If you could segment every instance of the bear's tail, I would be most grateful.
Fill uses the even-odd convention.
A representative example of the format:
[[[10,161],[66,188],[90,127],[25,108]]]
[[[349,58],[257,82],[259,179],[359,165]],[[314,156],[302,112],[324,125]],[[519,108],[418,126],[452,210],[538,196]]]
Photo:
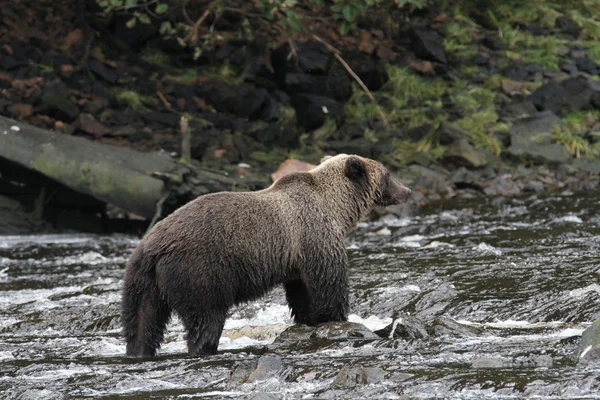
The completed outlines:
[[[171,309],[161,295],[156,281],[155,264],[151,257],[144,255],[143,242],[137,246],[129,261],[125,275],[122,297],[122,313],[121,318],[126,345],[126,355],[134,357],[154,357],[164,338],[164,331],[171,315]]]

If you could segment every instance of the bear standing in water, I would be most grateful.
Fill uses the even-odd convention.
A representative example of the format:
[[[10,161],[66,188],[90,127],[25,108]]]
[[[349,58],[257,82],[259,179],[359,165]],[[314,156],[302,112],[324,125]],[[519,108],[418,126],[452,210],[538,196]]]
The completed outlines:
[[[181,207],[159,223],[142,239],[129,260],[125,274],[122,302],[122,321],[128,356],[150,357],[155,355],[163,340],[165,328],[173,310],[178,314],[184,325],[189,353],[195,355],[216,353],[228,310],[234,305],[259,298],[276,285],[283,284],[289,306],[296,323],[312,325],[332,321],[346,321],[349,307],[348,269],[349,265],[344,242],[347,235],[374,205],[385,206],[406,202],[411,191],[393,180],[385,167],[376,161],[352,155],[342,155],[326,158],[314,170],[284,176],[267,189],[255,192],[222,192],[202,196]]]

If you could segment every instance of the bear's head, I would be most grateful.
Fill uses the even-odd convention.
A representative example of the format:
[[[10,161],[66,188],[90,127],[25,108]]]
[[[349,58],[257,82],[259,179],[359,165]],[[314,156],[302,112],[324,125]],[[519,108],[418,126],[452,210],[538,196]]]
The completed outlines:
[[[313,171],[321,169],[325,170],[332,169],[341,170],[349,183],[351,189],[366,205],[369,208],[374,205],[382,207],[404,203],[410,198],[411,190],[393,179],[389,171],[380,163],[374,160],[354,155],[340,154],[336,156],[327,156],[322,159],[320,165]]]

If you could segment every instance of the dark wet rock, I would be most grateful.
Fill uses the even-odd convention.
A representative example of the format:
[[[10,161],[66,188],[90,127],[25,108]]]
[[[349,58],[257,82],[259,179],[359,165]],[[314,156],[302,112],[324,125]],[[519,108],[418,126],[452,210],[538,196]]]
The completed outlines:
[[[288,328],[277,337],[274,343],[293,342],[311,340],[344,341],[357,340],[375,340],[379,338],[378,336],[363,325],[358,323],[348,322],[331,322],[324,323],[314,327],[305,325],[295,325]]]
[[[543,35],[547,32],[544,28],[537,24],[533,23],[522,23],[518,24],[518,27],[525,31],[529,32],[534,35],[539,36]]]
[[[43,228],[48,228],[32,214],[26,212],[19,202],[10,198],[0,195],[0,235],[13,235],[30,234],[39,231]]]
[[[526,182],[523,188],[523,191],[528,192],[530,192],[539,193],[544,191],[545,187],[543,183],[539,181],[535,180],[531,180]]]
[[[417,299],[414,305],[414,311],[413,315],[426,322],[432,320],[443,313],[457,296],[458,292],[453,284],[445,282],[433,289],[428,291],[423,291]]]
[[[149,14],[151,22],[150,24],[146,24],[138,22],[132,27],[127,26],[128,21],[135,16],[131,13],[117,13],[112,21],[113,33],[114,38],[121,43],[134,48],[140,47],[159,32],[160,21]]]
[[[521,189],[518,184],[511,179],[507,177],[503,176],[498,176],[491,181],[482,183],[484,193],[489,196],[515,196],[521,194]]]
[[[370,59],[361,62],[353,68],[354,71],[367,87],[369,90],[374,91],[379,90],[389,79],[387,71],[383,62]]]
[[[226,385],[227,388],[234,388],[246,383],[251,383],[266,380],[272,378],[284,379],[288,372],[284,366],[280,357],[273,355],[264,355],[259,358],[248,361],[244,361],[238,364],[233,371]]]
[[[330,118],[336,120],[343,115],[343,105],[333,99],[322,96],[307,94],[297,94],[292,96],[292,103],[296,111],[297,119],[299,125],[308,130],[313,130],[318,128],[324,124],[327,118]]]
[[[168,126],[174,128],[178,128],[180,121],[180,116],[176,114],[168,112],[151,111],[144,114],[142,116],[145,121],[158,123],[162,125]]]
[[[429,167],[433,165],[437,162],[435,158],[429,153],[422,152],[418,152],[409,156],[405,161],[407,165],[416,164],[425,167]]]
[[[514,368],[532,368],[543,367],[547,368],[552,367],[553,363],[552,357],[548,355],[532,355],[526,356],[512,358],[498,357],[489,357],[491,356],[480,357],[473,359],[471,366],[476,369]]]
[[[63,121],[73,121],[79,113],[79,109],[76,103],[71,99],[69,95],[60,90],[56,91],[47,88],[40,100],[40,109],[50,116]]]
[[[535,114],[537,111],[537,109],[531,100],[522,100],[505,105],[502,109],[501,114],[503,119],[506,120],[511,121],[517,118],[521,118],[529,116]]]
[[[386,372],[380,368],[376,367],[355,367],[343,366],[336,376],[332,384],[333,388],[340,389],[351,388],[362,385],[376,384],[382,381],[386,376]]]
[[[336,100],[341,101],[349,99],[352,94],[352,87],[350,81],[347,76],[334,76],[314,75],[303,73],[287,73],[284,79],[284,88],[289,94],[304,93],[313,94],[332,98]]]
[[[116,99],[114,95],[111,91],[107,89],[103,83],[99,81],[94,81],[82,89],[82,92],[89,93],[100,97],[108,101],[108,105],[116,105]]]
[[[287,42],[282,45],[272,53],[271,62],[278,80],[282,83],[286,73],[291,72],[299,72],[315,74],[326,74],[330,69],[333,59],[332,55],[325,46],[320,43],[314,41],[310,41],[305,43],[294,42],[297,58],[293,57],[291,48]]]
[[[415,175],[413,182],[414,187],[421,187],[435,193],[447,193],[450,183],[448,175],[431,168],[424,167],[420,165],[413,164],[408,167],[409,172]]]
[[[510,131],[511,141],[511,145],[507,150],[507,154],[518,159],[538,162],[559,163],[563,163],[569,160],[570,156],[564,146],[553,142],[552,138],[557,129],[567,129],[562,121],[552,111],[543,111],[532,116],[515,121]]]
[[[269,95],[266,89],[241,86],[233,86],[209,84],[197,85],[195,89],[197,94],[214,107],[217,111],[231,114],[238,117],[253,120],[258,119],[268,104],[268,99]]]
[[[579,159],[574,159],[572,163],[573,166],[578,169],[592,174],[600,174],[600,161],[595,160]]]
[[[409,35],[413,50],[417,56],[423,59],[439,62],[445,64],[447,63],[447,59],[443,44],[443,40],[437,32],[418,28],[413,28],[409,31]]]
[[[581,57],[577,58],[573,58],[577,70],[585,72],[592,75],[597,75],[600,71],[597,63],[591,59],[587,57]]]
[[[505,67],[502,73],[507,78],[518,81],[525,81],[529,79],[530,75],[530,71],[527,66],[519,62],[515,62]]]
[[[498,39],[497,35],[487,35],[483,38],[482,43],[483,45],[491,50],[501,50],[504,46],[503,42],[499,39]]]
[[[595,320],[592,325],[583,332],[581,339],[577,348],[573,355],[573,360],[580,364],[600,363],[600,320]]]
[[[392,323],[384,328],[375,332],[379,336],[383,338],[396,339],[400,338],[403,339],[423,339],[429,337],[426,326],[422,320],[416,317],[403,313],[398,314]]]
[[[97,121],[93,115],[88,113],[80,113],[77,119],[77,127],[82,131],[97,137],[100,137],[111,133],[111,130],[105,126],[101,123]]]
[[[432,336],[439,337],[443,336],[454,337],[474,337],[478,335],[478,331],[474,328],[464,324],[458,322],[453,319],[446,317],[442,316],[435,319],[428,328],[428,333]]]
[[[559,15],[555,20],[555,27],[563,33],[567,34],[575,38],[579,36],[581,29],[577,23],[571,18],[565,15]]]
[[[389,152],[390,145],[388,141],[380,142],[374,142],[364,137],[350,140],[330,140],[326,143],[325,148],[327,151],[331,151],[337,153],[355,154],[369,158],[377,158],[381,155]]]
[[[0,70],[3,70],[8,71],[13,70],[21,66],[25,65],[25,63],[23,62],[18,61],[14,58],[8,55],[4,54],[0,55]]]
[[[332,138],[337,140],[348,139],[353,139],[364,138],[368,131],[376,132],[378,139],[383,139],[394,135],[387,132],[383,123],[379,120],[366,120],[368,121],[363,121],[345,124],[343,125],[333,133]]]
[[[565,112],[578,110],[589,106],[592,99],[592,91],[589,84],[585,78],[581,77],[574,77],[563,80],[559,83],[552,81],[544,84],[527,98],[535,105],[538,110],[543,111],[548,110],[558,114]]]
[[[277,124],[270,124],[266,126],[250,132],[247,134],[259,142],[267,144],[268,146],[272,146],[286,148],[295,148],[299,143],[300,136],[303,132],[298,128],[294,126],[289,126]]]
[[[425,124],[414,128],[410,129],[405,132],[405,135],[410,141],[417,142],[424,138],[427,135],[433,130],[433,125],[429,124]]]
[[[116,70],[112,68],[107,66],[99,61],[95,59],[88,60],[88,69],[101,78],[110,83],[116,83],[118,78],[118,74]]]
[[[477,186],[476,183],[481,180],[481,176],[477,173],[464,167],[459,167],[452,175],[452,181],[456,186],[458,188],[466,188],[470,187]]]
[[[436,131],[435,135],[438,141],[442,145],[449,145],[459,139],[464,137],[465,135],[461,130],[451,123],[446,122],[442,122],[439,126],[437,131]]]
[[[446,150],[442,156],[442,158],[445,162],[459,166],[465,166],[471,168],[478,168],[486,165],[485,157],[469,143],[467,139],[463,137],[452,143]]]

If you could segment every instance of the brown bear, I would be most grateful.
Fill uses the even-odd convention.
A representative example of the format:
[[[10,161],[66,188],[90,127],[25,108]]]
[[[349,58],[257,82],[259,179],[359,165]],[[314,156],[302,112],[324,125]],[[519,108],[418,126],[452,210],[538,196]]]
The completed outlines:
[[[216,353],[228,310],[234,305],[259,298],[276,285],[283,284],[289,306],[296,323],[313,325],[330,321],[346,321],[349,307],[348,269],[349,265],[344,242],[347,235],[374,205],[385,206],[406,202],[411,191],[391,178],[389,171],[379,162],[358,156],[342,154],[324,158],[320,164],[309,172],[295,173],[282,177],[265,190],[253,192],[222,192],[202,196],[181,207],[159,223],[142,239],[130,258],[126,269],[122,298],[122,321],[128,356],[151,357],[161,345],[165,328],[173,310],[178,314],[184,325],[189,353],[195,355]]]

